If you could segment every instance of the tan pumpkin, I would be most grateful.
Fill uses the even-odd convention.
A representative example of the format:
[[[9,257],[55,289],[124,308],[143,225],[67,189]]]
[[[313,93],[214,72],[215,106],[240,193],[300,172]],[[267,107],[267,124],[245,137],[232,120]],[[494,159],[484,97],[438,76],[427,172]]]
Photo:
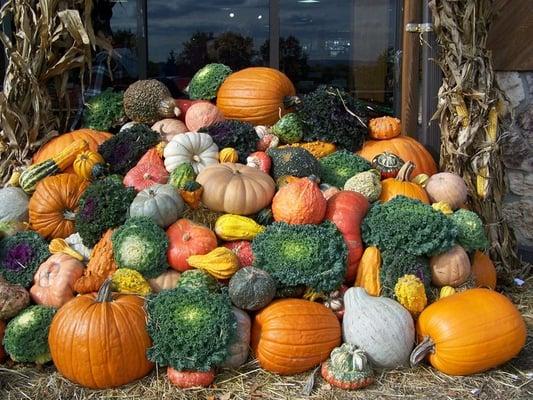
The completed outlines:
[[[99,153],[89,150],[81,152],[77,155],[73,163],[73,167],[75,174],[82,178],[86,180],[93,180],[93,169],[96,165],[100,164],[104,164],[104,159]]]
[[[424,189],[419,185],[410,181],[411,174],[415,167],[414,163],[407,161],[402,167],[395,178],[388,178],[382,181],[382,189],[379,198],[380,202],[386,202],[399,195],[418,200],[426,204],[430,204],[429,198]]]
[[[201,171],[196,180],[203,186],[202,203],[211,210],[233,214],[244,215],[248,215],[256,213],[270,204],[275,192],[275,184],[272,178],[267,174],[255,168],[236,163],[224,163],[209,166]]]
[[[163,290],[167,290],[172,289],[176,287],[180,277],[180,273],[172,269],[169,269],[157,277],[149,280],[148,282],[151,288],[154,293],[158,293]]]
[[[471,271],[470,259],[464,249],[460,246],[456,245],[446,252],[432,257],[430,259],[430,266],[432,274],[432,284],[438,287],[447,286],[456,287],[466,282],[470,275]]]
[[[248,122],[254,125],[274,125],[282,115],[286,114],[289,97],[294,96],[296,92],[292,83],[286,75],[276,69],[263,67],[250,67],[231,74],[223,83],[217,93],[217,106],[227,119],[234,119]]]
[[[400,119],[392,117],[387,116],[383,116],[383,117],[371,119],[369,123],[369,136],[373,139],[381,140],[382,139],[388,139],[396,137],[400,135],[401,131],[401,123]]]
[[[83,275],[84,269],[84,265],[78,260],[64,253],[59,253],[51,256],[39,267],[34,276],[34,284],[29,291],[32,299],[35,303],[58,308],[74,297],[75,294],[74,287],[75,282]]]
[[[152,125],[151,129],[159,133],[162,140],[169,142],[175,136],[179,134],[188,132],[189,130],[183,122],[178,119],[172,118],[167,118],[159,121]]]
[[[444,202],[448,204],[455,210],[461,207],[467,200],[468,190],[463,178],[455,174],[447,172],[440,172],[430,177],[426,183],[425,189],[430,199],[433,203],[440,202]]]

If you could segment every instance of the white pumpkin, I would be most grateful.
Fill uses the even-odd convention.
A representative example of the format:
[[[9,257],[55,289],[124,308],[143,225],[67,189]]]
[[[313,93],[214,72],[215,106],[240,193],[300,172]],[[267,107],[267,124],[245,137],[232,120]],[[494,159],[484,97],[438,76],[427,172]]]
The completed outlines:
[[[185,209],[185,205],[181,197],[174,187],[170,185],[155,184],[138,193],[130,206],[130,216],[135,217],[142,216],[151,218],[156,224],[163,228],[167,227],[176,221],[183,213]]]
[[[342,324],[344,342],[358,346],[365,352],[374,366],[381,368],[393,368],[408,365],[409,357],[414,345],[415,337],[414,322],[409,312],[397,302],[388,298],[370,296],[362,287],[352,287],[345,292],[344,299],[345,311]]]
[[[164,148],[165,167],[169,173],[182,164],[188,162],[191,164],[196,174],[203,170],[206,166],[218,163],[218,148],[209,134],[205,133],[187,132],[187,133],[176,135],[172,139]]]
[[[222,367],[229,368],[237,368],[246,362],[248,357],[250,340],[251,330],[251,320],[248,314],[240,309],[232,307],[237,323],[237,329],[235,341],[229,348],[229,354],[225,361],[221,365]]]

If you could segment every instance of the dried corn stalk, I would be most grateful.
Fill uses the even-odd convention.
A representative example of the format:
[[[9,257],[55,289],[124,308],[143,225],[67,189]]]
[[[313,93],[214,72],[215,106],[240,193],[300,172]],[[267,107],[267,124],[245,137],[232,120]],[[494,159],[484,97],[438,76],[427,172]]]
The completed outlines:
[[[439,102],[436,116],[439,120],[441,131],[441,147],[440,166],[442,170],[453,172],[463,177],[469,189],[471,208],[479,214],[486,223],[487,231],[491,244],[491,256],[504,269],[508,272],[520,266],[516,251],[516,239],[511,229],[505,221],[502,214],[502,204],[506,189],[504,178],[504,167],[499,144],[501,137],[498,128],[498,121],[503,110],[504,99],[502,94],[495,84],[494,75],[489,52],[486,47],[488,31],[492,15],[493,0],[431,0],[430,7],[433,15],[435,31],[440,48],[439,64],[443,72],[443,83],[439,91]]]
[[[67,89],[69,73],[77,70],[81,81],[86,68],[90,68],[91,58],[91,49],[95,42],[91,21],[92,0],[7,0],[0,10],[0,24],[9,21],[13,29],[13,36],[0,32],[0,38],[7,52],[8,60],[2,93],[0,95],[0,184],[6,183],[15,169],[26,164],[34,151],[58,131],[63,131],[70,116],[70,106],[68,102]]]

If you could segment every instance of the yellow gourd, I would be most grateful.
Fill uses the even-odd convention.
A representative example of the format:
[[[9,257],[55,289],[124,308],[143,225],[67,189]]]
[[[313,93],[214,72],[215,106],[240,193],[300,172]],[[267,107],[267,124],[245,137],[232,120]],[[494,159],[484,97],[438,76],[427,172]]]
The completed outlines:
[[[60,238],[55,238],[50,242],[49,246],[49,250],[51,254],[55,254],[60,253],[66,254],[80,261],[84,261],[84,257],[79,253],[70,247],[64,239]]]
[[[432,204],[432,208],[436,210],[441,212],[446,215],[450,215],[453,214],[453,211],[451,207],[448,203],[441,201]]]
[[[250,218],[238,215],[230,214],[225,214],[218,218],[215,224],[215,232],[219,238],[227,241],[246,240],[252,240],[255,236],[263,231],[264,227],[260,225]]]
[[[297,143],[289,145],[279,146],[279,148],[292,147],[300,147],[305,149],[311,153],[315,157],[318,159],[326,156],[336,151],[336,146],[331,143],[320,141],[315,141],[313,142],[301,143]]]
[[[414,177],[411,181],[411,182],[416,183],[425,188],[427,182],[429,178],[430,177],[426,174],[422,173]]]
[[[143,296],[150,294],[151,288],[149,284],[145,279],[138,271],[126,268],[118,268],[112,277],[112,282],[113,290],[125,294],[135,294]]]
[[[441,299],[452,295],[456,293],[456,291],[453,287],[449,286],[443,286],[440,290],[439,295],[439,299]]]
[[[225,247],[218,247],[204,255],[194,255],[187,258],[187,262],[191,267],[203,270],[217,279],[229,279],[232,275],[236,273],[239,268],[239,264],[238,259],[234,252]]]
[[[419,315],[423,311],[427,304],[427,298],[423,282],[419,278],[414,275],[405,275],[397,280],[394,291],[397,301],[401,304],[415,317]]]
[[[103,158],[99,153],[89,150],[81,152],[77,155],[73,163],[73,168],[75,173],[80,177],[86,180],[91,180],[93,176],[92,173],[94,165],[101,164],[105,162]]]
[[[357,272],[357,274],[354,286],[358,286],[364,288],[370,296],[379,296],[381,289],[380,278],[381,258],[381,254],[378,248],[372,246],[366,248],[360,260]]]
[[[233,148],[230,147],[222,149],[219,153],[219,161],[222,163],[236,163],[238,160],[238,152]]]

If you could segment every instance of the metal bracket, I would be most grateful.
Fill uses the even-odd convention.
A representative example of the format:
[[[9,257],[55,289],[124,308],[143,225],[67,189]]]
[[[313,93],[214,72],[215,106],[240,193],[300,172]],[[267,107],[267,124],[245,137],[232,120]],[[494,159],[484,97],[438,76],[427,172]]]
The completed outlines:
[[[423,33],[432,32],[433,30],[433,24],[431,23],[407,23],[405,27],[406,32],[415,33]]]

